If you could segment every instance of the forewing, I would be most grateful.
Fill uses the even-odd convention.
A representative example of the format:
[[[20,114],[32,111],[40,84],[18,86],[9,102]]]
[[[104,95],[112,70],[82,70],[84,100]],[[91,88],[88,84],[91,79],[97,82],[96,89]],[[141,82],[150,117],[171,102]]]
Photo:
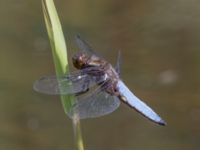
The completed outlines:
[[[58,78],[55,76],[43,76],[45,77],[41,77],[39,80],[35,81],[34,85],[33,87],[35,91],[46,94],[55,95],[62,95],[73,94],[86,90],[83,85],[85,85],[85,83],[84,79],[88,78],[86,77],[88,76],[80,76],[82,77],[76,80],[77,81],[72,81],[70,80],[66,77],[58,77]]]
[[[79,94],[80,92],[84,92],[88,90],[88,88],[89,88],[104,81],[104,76],[92,76],[88,74],[91,70],[92,66],[90,69],[87,69],[72,73],[70,73],[70,75],[60,77],[52,76],[46,76],[42,77],[34,83],[33,87],[35,91],[46,94],[55,95],[62,95]]]
[[[71,118],[74,112],[75,113],[81,118],[79,119],[94,118],[99,117],[111,113],[119,107],[120,103],[119,99],[115,96],[113,96],[104,91],[103,92],[102,86],[98,86],[98,88],[93,91],[89,94],[83,97],[77,97],[77,102],[72,109],[68,114]]]
[[[75,36],[75,41],[79,49],[90,55],[96,55],[97,56],[96,52],[94,52],[90,45],[78,35]]]
[[[121,96],[122,96],[122,100],[130,106],[135,109],[144,116],[152,121],[157,123],[161,125],[165,125],[166,124],[164,120],[157,114],[146,104],[136,97],[127,87],[122,81],[118,81],[117,87]]]
[[[120,70],[121,65],[122,61],[121,56],[121,51],[118,51],[118,55],[116,64],[115,69],[119,76],[121,75]]]

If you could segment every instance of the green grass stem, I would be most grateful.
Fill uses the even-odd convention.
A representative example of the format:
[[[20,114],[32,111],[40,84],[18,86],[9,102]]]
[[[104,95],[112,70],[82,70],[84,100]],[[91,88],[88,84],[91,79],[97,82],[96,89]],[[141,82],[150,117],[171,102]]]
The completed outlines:
[[[63,33],[62,29],[53,0],[42,0],[42,5],[44,17],[46,25],[47,31],[51,46],[56,73],[57,76],[61,76],[65,75],[69,72],[69,68],[67,56],[67,49]],[[75,114],[74,115],[72,118],[73,126],[74,130],[75,142],[78,150],[84,150],[83,141],[81,132],[80,121],[79,117]],[[61,99],[62,103],[65,113],[69,112],[71,107],[75,100],[76,99],[72,96],[61,96]]]

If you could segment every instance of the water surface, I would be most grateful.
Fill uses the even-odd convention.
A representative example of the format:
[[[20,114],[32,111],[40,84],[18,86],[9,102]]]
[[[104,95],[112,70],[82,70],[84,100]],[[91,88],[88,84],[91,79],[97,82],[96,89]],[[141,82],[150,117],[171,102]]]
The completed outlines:
[[[149,2],[145,1],[113,1],[100,0],[93,2],[88,0],[66,1],[59,0],[56,4],[63,26],[67,41],[69,45],[70,57],[77,49],[73,43],[73,37],[76,33],[80,33],[92,46],[108,60],[114,64],[116,60],[118,50],[122,51],[122,76],[124,81],[135,94],[146,102],[169,123],[166,127],[161,127],[152,123],[123,104],[117,111],[107,116],[96,119],[86,120],[82,121],[83,134],[85,145],[87,150],[121,150],[144,149],[180,150],[197,149],[200,147],[200,71],[200,11],[200,2],[196,1],[177,0],[173,1],[163,1],[153,0]],[[49,74],[54,74],[54,68],[49,44],[42,13],[40,1],[18,1],[10,0],[0,2],[0,16],[1,20],[0,29],[0,66],[1,70],[0,77],[0,149],[31,150],[40,149],[47,150],[60,149],[58,150],[74,149],[73,136],[73,131],[70,120],[64,113],[58,97],[39,94],[33,91],[32,86],[33,82],[41,76]]]

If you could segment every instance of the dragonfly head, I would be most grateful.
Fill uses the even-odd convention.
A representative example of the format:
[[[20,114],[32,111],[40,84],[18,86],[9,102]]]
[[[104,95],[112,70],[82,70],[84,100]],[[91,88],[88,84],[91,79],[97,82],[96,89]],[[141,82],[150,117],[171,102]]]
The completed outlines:
[[[72,58],[72,60],[74,67],[76,67],[78,69],[82,69],[86,67],[87,66],[87,62],[89,58],[90,57],[85,54],[80,52],[80,53],[75,54]]]

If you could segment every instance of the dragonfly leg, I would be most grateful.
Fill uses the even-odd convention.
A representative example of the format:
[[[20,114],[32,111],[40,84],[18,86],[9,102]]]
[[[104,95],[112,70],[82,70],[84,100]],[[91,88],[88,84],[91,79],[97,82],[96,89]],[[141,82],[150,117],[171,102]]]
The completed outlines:
[[[89,91],[89,88],[88,88],[83,91],[76,93],[75,96],[79,96]]]
[[[78,96],[83,94],[89,91],[89,88],[90,80],[86,78],[83,85],[82,86],[83,91],[81,91],[75,94],[75,96]]]

